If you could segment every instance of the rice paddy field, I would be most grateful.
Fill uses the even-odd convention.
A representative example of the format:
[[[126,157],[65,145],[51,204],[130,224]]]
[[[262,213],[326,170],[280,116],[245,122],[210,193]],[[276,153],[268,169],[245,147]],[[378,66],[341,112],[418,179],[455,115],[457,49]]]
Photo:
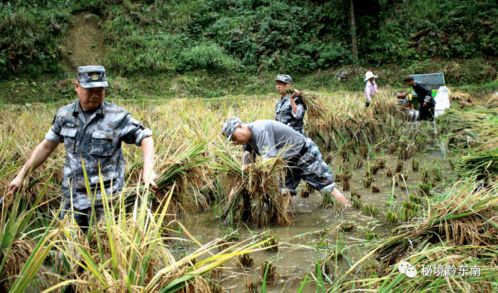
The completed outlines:
[[[62,146],[39,168],[16,196],[3,202],[0,217],[0,292],[342,292],[498,292],[498,97],[493,94],[476,98],[455,98],[453,106],[434,123],[405,121],[394,96],[395,91],[388,88],[382,90],[376,101],[366,110],[360,92],[305,92],[308,108],[305,131],[319,146],[325,160],[331,167],[338,187],[354,204],[348,210],[301,183],[297,195],[292,197],[287,213],[278,195],[278,181],[285,167],[281,160],[258,161],[249,171],[242,171],[242,149],[230,144],[220,135],[223,121],[235,115],[248,122],[259,119],[272,119],[277,95],[234,96],[212,99],[179,99],[136,101],[106,98],[130,111],[134,117],[153,130],[156,152],[157,190],[146,190],[138,184],[142,160],[140,149],[134,146],[123,146],[127,163],[127,184],[122,193],[104,201],[105,216],[84,235],[70,219],[58,220],[64,151]],[[5,188],[48,130],[54,114],[66,102],[0,106],[0,183]],[[250,200],[250,209],[243,209],[243,200]],[[270,211],[263,209],[263,201],[270,201]]]

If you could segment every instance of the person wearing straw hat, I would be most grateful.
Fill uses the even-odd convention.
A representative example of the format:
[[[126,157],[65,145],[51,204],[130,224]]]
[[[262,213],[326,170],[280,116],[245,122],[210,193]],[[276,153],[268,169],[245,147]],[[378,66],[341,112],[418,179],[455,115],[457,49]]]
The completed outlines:
[[[66,156],[62,186],[62,191],[64,199],[60,219],[69,212],[83,231],[87,230],[92,218],[99,219],[103,213],[102,192],[110,196],[118,194],[124,186],[125,164],[121,146],[123,142],[140,146],[143,154],[143,168],[142,179],[146,185],[156,186],[154,180],[157,174],[153,171],[154,159],[154,147],[151,130],[145,127],[131,116],[127,111],[113,104],[104,102],[105,90],[109,85],[106,76],[106,72],[104,66],[78,66],[77,79],[74,84],[78,100],[59,109],[45,138],[34,150],[28,160],[8,186],[8,197],[20,189],[25,179],[33,170],[42,165],[59,144],[63,143],[66,150]],[[101,179],[105,190],[101,190],[101,184]],[[90,198],[89,193],[96,195]],[[91,189],[87,191],[87,183]]]
[[[302,179],[312,186],[315,190],[332,195],[335,199],[346,207],[351,207],[350,201],[336,188],[332,173],[328,165],[323,161],[321,153],[314,143],[310,143],[311,140],[306,137],[285,124],[276,121],[268,120],[259,120],[249,123],[243,123],[239,118],[235,117],[229,119],[223,124],[222,133],[227,139],[235,144],[244,146],[244,165],[246,166],[254,162],[256,155],[261,155],[265,159],[279,156],[284,159],[287,165],[287,170],[284,182],[281,187],[281,195],[286,196],[299,185]]]
[[[375,81],[375,79],[379,76],[375,75],[374,75],[372,71],[367,71],[365,75],[364,81],[366,82],[364,92],[366,100],[365,106],[368,108],[372,101],[372,97],[377,93],[377,85]]]

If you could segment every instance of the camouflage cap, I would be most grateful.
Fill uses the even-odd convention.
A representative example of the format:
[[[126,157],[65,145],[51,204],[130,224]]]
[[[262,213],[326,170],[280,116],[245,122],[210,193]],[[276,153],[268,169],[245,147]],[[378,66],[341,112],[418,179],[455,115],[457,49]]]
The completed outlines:
[[[106,78],[106,72],[104,67],[99,65],[92,65],[88,66],[82,66],[78,67],[78,80],[80,85],[84,88],[107,88],[109,85]]]
[[[275,79],[275,81],[279,81],[284,83],[289,84],[293,83],[292,78],[290,75],[284,74],[278,74]]]
[[[242,122],[238,117],[234,117],[229,119],[223,124],[222,133],[226,138],[227,136],[227,140],[231,140],[231,138],[236,128],[242,124]]]

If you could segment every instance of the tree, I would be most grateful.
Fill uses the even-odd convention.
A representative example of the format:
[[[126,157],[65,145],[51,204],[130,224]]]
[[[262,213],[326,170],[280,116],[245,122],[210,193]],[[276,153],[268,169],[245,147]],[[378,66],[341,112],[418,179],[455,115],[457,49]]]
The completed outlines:
[[[350,0],[349,2],[350,16],[350,22],[351,42],[351,48],[353,63],[356,64],[358,63],[358,49],[357,44],[356,25],[354,9],[354,0]]]

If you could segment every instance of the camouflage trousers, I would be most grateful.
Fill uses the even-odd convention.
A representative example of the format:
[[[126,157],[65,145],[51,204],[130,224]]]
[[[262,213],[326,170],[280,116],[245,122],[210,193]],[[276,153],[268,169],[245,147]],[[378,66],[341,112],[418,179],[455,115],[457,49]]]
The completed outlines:
[[[294,192],[302,179],[315,189],[321,192],[330,192],[334,189],[335,185],[332,172],[328,166],[324,161],[321,153],[318,147],[311,139],[307,138],[306,143],[306,152],[299,156],[288,160],[288,165],[285,180],[285,188],[289,190],[293,194]]]
[[[104,214],[104,210],[102,206],[94,206],[92,211],[92,208],[82,209],[78,209],[73,207],[72,211],[69,203],[65,203],[59,217],[62,220],[66,214],[72,215],[75,221],[83,232],[87,233],[86,232],[91,224],[95,224]],[[92,213],[94,213],[94,217],[92,220]]]

